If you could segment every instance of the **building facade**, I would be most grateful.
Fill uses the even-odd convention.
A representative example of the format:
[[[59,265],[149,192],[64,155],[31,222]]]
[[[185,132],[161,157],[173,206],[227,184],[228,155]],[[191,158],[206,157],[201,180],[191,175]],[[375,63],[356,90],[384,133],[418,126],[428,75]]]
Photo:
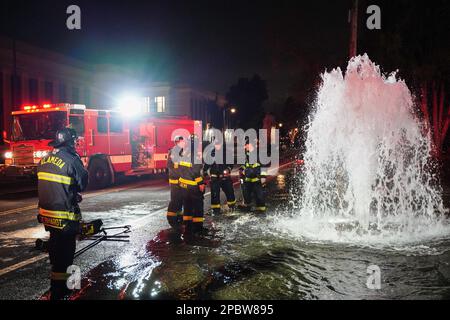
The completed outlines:
[[[197,89],[184,85],[175,85],[160,83],[153,83],[146,85],[139,83],[132,73],[117,66],[107,65],[92,65],[55,52],[32,46],[25,43],[0,36],[0,129],[2,133],[2,138],[8,139],[11,129],[11,112],[19,109],[25,105],[41,105],[45,103],[73,103],[84,104],[90,108],[105,109],[113,108],[118,94],[125,91],[138,89],[146,100],[146,111],[158,116],[186,116],[193,119],[214,123],[217,127],[221,125],[220,111],[225,105],[224,97],[212,92]]]
[[[3,133],[9,135],[11,122],[10,113],[26,104],[40,104],[58,101],[80,103],[85,101],[90,102],[92,96],[91,71],[88,65],[76,60],[68,58],[58,54],[30,46],[26,44],[1,36],[0,41],[0,109],[1,113],[0,128]]]
[[[204,128],[206,123],[210,123],[214,126],[220,128],[222,125],[222,110],[226,105],[226,101],[224,97],[214,92],[199,89],[186,85],[174,85],[166,83],[150,83],[141,90],[141,94],[144,98],[144,110],[155,116],[186,116],[193,119],[202,121]]]

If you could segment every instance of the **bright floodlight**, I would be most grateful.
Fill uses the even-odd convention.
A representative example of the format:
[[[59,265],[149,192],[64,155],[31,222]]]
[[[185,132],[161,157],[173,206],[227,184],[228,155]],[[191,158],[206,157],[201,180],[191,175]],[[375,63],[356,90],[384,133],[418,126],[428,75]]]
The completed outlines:
[[[126,116],[134,116],[138,114],[142,111],[143,99],[135,95],[125,95],[119,99],[118,102],[118,107],[117,105],[118,110]]]

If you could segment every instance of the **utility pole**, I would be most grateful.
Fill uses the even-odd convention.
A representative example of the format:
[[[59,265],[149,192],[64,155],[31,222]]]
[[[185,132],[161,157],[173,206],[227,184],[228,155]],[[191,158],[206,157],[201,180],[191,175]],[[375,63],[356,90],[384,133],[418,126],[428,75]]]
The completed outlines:
[[[228,127],[228,126],[226,122],[226,108],[224,105],[223,110],[223,132],[225,132],[225,131]]]
[[[358,26],[358,0],[353,0],[353,4],[352,8],[349,12],[350,33],[349,55],[350,59],[351,58],[357,55],[357,48]]]
[[[18,89],[17,86],[18,82],[17,69],[17,54],[16,41],[15,34],[13,34],[12,45],[13,68],[13,72],[12,91],[12,110],[17,107],[17,101],[16,97],[18,93]]]

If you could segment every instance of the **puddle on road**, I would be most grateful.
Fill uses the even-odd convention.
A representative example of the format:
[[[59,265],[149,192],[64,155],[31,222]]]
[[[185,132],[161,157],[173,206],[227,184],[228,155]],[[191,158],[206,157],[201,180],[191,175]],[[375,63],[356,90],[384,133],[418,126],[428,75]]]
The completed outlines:
[[[166,201],[160,201],[158,202],[153,201],[145,203],[138,203],[122,206],[122,207],[104,211],[103,210],[95,211],[83,211],[83,216],[88,220],[102,219],[105,226],[109,226],[122,225],[131,223],[139,218],[148,216],[150,212],[154,212],[160,209],[165,206]]]

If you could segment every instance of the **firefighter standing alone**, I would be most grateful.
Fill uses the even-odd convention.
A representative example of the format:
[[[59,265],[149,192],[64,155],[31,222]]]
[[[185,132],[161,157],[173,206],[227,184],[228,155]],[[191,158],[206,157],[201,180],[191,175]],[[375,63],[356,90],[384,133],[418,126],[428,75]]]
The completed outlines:
[[[212,155],[216,159],[220,159],[220,161],[214,161],[211,165],[205,164],[204,169],[205,173],[210,176],[211,200],[211,207],[214,215],[220,214],[221,205],[220,198],[220,192],[222,188],[226,196],[227,200],[227,204],[230,209],[233,210],[235,206],[236,202],[233,185],[231,177],[232,166],[225,163],[225,149],[222,144],[219,140],[214,140],[214,148]],[[218,157],[218,153],[222,153],[223,157]]]
[[[80,232],[81,211],[78,204],[81,200],[80,192],[86,188],[88,181],[88,175],[79,156],[75,150],[76,133],[74,129],[66,128],[57,132],[55,140],[48,144],[54,147],[53,151],[43,158],[38,165],[38,182],[39,208],[38,221],[44,224],[46,231],[50,232],[48,247],[50,262],[52,266],[51,279],[51,300],[63,299],[70,292],[66,283],[68,276],[67,269],[73,262],[76,246],[76,237]]]
[[[183,203],[183,191],[179,184],[180,172],[180,165],[179,165],[182,155],[183,150],[185,147],[185,139],[181,136],[177,136],[174,140],[175,146],[169,150],[167,165],[168,173],[169,177],[170,193],[170,201],[168,206],[167,217],[168,222],[172,228],[178,230],[181,226],[183,219],[183,213],[182,209]]]

